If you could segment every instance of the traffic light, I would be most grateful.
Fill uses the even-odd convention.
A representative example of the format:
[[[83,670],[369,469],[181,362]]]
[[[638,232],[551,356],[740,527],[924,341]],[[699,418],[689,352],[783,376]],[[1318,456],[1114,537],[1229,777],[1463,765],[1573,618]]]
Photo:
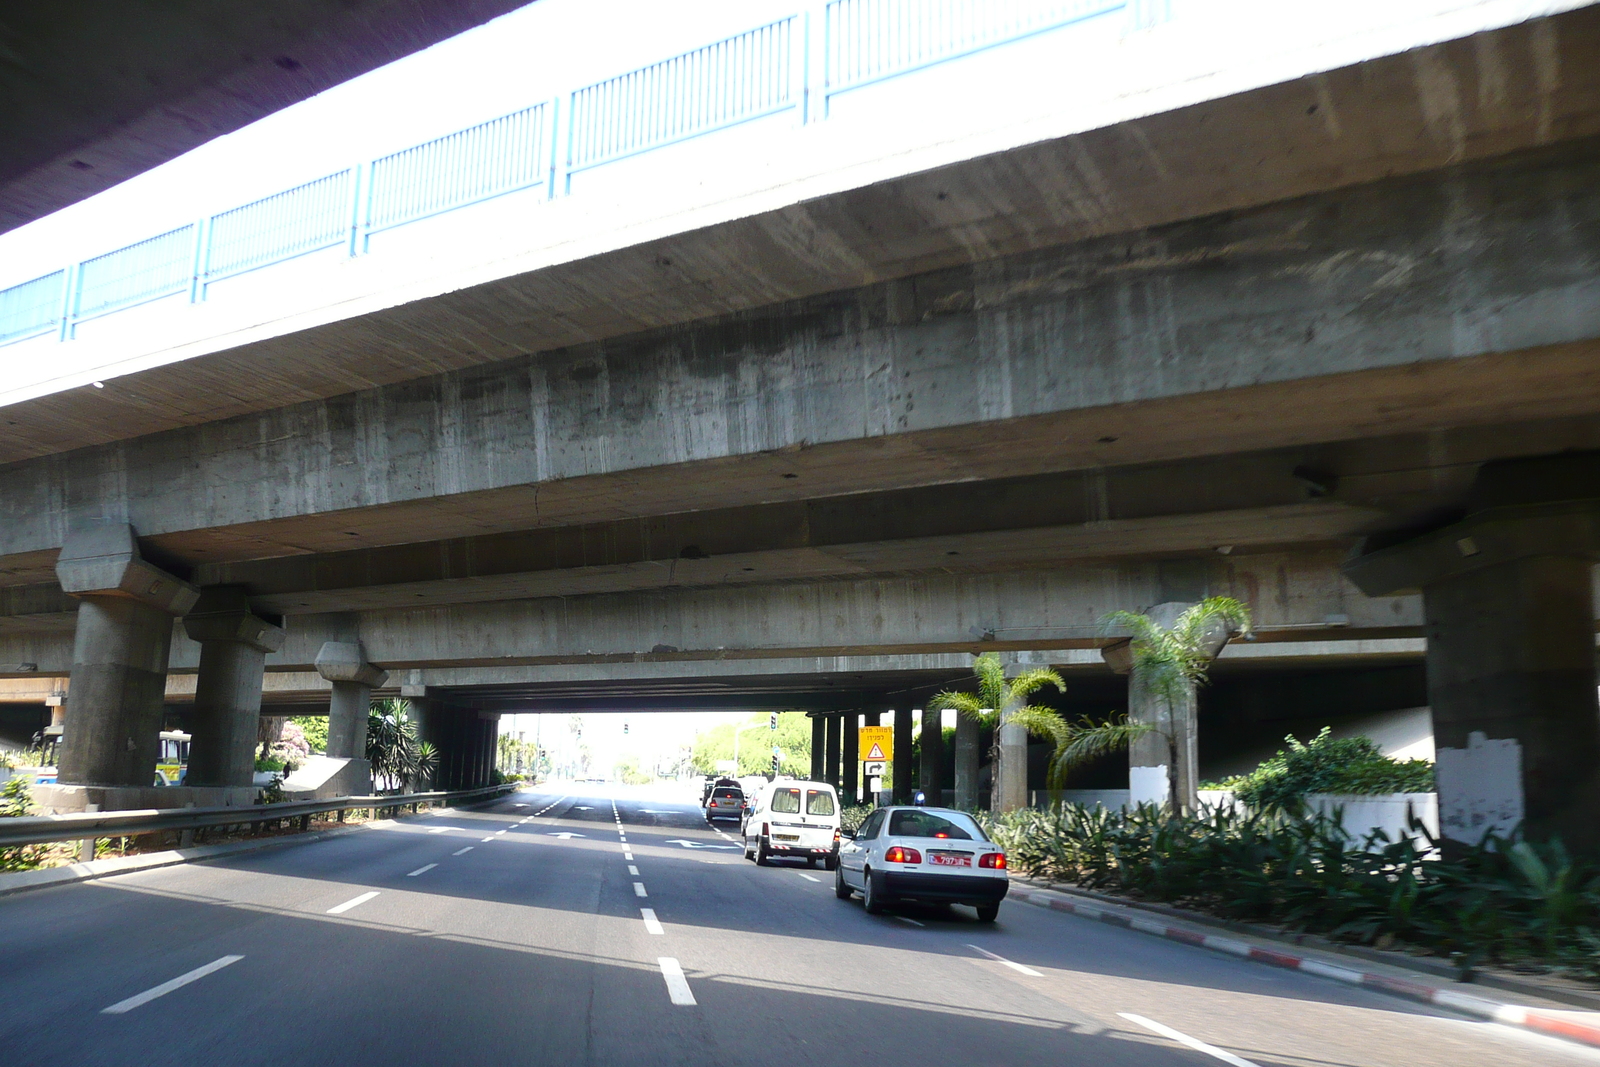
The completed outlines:
[[[629,724],[625,722],[623,726],[623,734],[626,735],[629,733]]]
[[[769,725],[769,729],[775,731],[778,725],[778,712],[774,709],[770,714]]]

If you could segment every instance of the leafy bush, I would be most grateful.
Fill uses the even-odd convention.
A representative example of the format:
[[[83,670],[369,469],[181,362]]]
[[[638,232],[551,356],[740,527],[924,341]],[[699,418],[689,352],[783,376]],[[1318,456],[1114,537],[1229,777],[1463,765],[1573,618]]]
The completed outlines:
[[[876,805],[853,805],[842,808],[840,813],[841,831],[847,833],[853,833],[857,831],[871,813],[876,809]]]
[[[1387,944],[1399,941],[1455,960],[1465,969],[1486,961],[1537,965],[1600,981],[1600,866],[1578,864],[1558,842],[1542,845],[1490,836],[1482,845],[1441,858],[1425,828],[1413,822],[1410,835],[1393,842],[1381,831],[1354,842],[1330,816],[1301,817],[1282,811],[1211,810],[1177,817],[1154,805],[1121,812],[1066,804],[1047,811],[1023,809],[1001,816],[977,815],[1008,853],[1013,869],[1042,878],[1182,904],[1232,919],[1274,923],[1350,941]]]
[[[21,817],[33,814],[30,783],[28,777],[12,777],[0,786],[0,818],[11,817]],[[37,845],[0,848],[0,871],[13,871],[31,869],[40,865],[44,847]]]
[[[1298,811],[1307,793],[1365,795],[1430,791],[1434,788],[1433,765],[1425,760],[1397,760],[1385,757],[1370,739],[1363,737],[1334,739],[1326,726],[1314,739],[1303,744],[1290,734],[1285,739],[1289,747],[1261,764],[1253,772],[1226,780],[1221,787],[1233,790],[1238,800],[1258,810]]]

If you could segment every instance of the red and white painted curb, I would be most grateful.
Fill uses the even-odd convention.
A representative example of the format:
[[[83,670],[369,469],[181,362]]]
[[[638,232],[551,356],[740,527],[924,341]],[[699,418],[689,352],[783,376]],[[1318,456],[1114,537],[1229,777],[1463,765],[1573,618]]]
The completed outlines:
[[[1565,1011],[1519,1006],[1387,974],[1363,971],[1321,959],[1307,957],[1169,923],[1013,882],[1009,897],[1027,903],[1282,968],[1299,971],[1435,1005],[1478,1018],[1600,1047],[1600,1012]]]

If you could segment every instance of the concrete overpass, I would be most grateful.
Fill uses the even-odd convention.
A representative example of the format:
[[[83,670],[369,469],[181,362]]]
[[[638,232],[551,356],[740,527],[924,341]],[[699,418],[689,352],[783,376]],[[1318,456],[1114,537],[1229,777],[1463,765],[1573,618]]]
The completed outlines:
[[[0,577],[6,582],[0,660],[13,676],[68,676],[96,730],[143,732],[173,678],[197,671],[196,708],[254,716],[249,686],[227,698],[206,687],[208,646],[248,647],[250,619],[284,632],[253,654],[271,676],[308,675],[330,646],[348,658],[318,674],[352,708],[376,684],[466,710],[666,699],[675,687],[840,711],[810,674],[838,672],[841,690],[892,710],[988,648],[1091,670],[1104,611],[1227,592],[1252,604],[1262,635],[1223,662],[1416,663],[1425,653],[1445,790],[1462,832],[1521,813],[1535,830],[1587,841],[1600,725],[1594,708],[1593,467],[1544,457],[1600,448],[1596,254],[1600,212],[1600,11],[1578,4],[1442,3],[1352,9],[1338,28],[1244,5],[1029,7],[1035,22],[985,25],[988,37],[878,73],[781,63],[848,4],[808,9],[671,60],[560,88],[545,115],[579,114],[592,88],[714,83],[721,54],[762,55],[788,73],[749,114],[585,155],[578,119],[548,124],[553,166],[503,195],[422,220],[433,242],[387,244],[381,216],[355,214],[353,237],[253,273],[174,275],[170,296],[110,308],[82,303],[84,271],[106,253],[108,213],[138,204],[130,190],[0,238],[33,257],[8,293],[41,292],[58,268],[69,299],[41,330],[15,332],[0,476]],[[146,603],[102,632],[146,634],[141,698],[120,680],[86,696],[92,666],[134,668],[74,605],[122,599]],[[212,189],[204,221],[138,220],[210,255],[230,186],[198,163],[175,178]],[[1435,544],[1495,576],[1483,600],[1445,611],[1440,583],[1483,580],[1435,559]],[[64,580],[123,524],[135,530],[110,578]],[[1517,774],[1480,796],[1475,771],[1486,741],[1513,745]],[[1095,74],[1044,102],[1027,76],[1067,58]],[[205,595],[224,632],[184,619],[180,584]],[[107,757],[76,772],[89,784],[139,776]],[[1483,650],[1539,647],[1555,628],[1558,661]],[[349,170],[360,190],[399,143]],[[1495,707],[1450,700],[1444,690],[1496,692]]]

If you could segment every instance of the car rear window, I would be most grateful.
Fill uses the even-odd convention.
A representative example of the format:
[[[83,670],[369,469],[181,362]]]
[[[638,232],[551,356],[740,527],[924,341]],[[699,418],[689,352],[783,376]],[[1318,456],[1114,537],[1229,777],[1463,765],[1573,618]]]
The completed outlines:
[[[740,790],[728,788],[720,788],[715,790],[713,796],[718,799],[742,799],[743,795]]]
[[[953,813],[945,815],[919,810],[903,810],[892,813],[888,833],[892,837],[914,837],[959,840],[986,840],[979,829],[965,817]]]
[[[829,792],[821,790],[807,790],[806,810],[807,814],[815,816],[832,816],[836,809],[833,795]]]
[[[791,788],[774,790],[771,802],[771,810],[776,813],[791,814],[798,814],[800,810],[799,790]]]

